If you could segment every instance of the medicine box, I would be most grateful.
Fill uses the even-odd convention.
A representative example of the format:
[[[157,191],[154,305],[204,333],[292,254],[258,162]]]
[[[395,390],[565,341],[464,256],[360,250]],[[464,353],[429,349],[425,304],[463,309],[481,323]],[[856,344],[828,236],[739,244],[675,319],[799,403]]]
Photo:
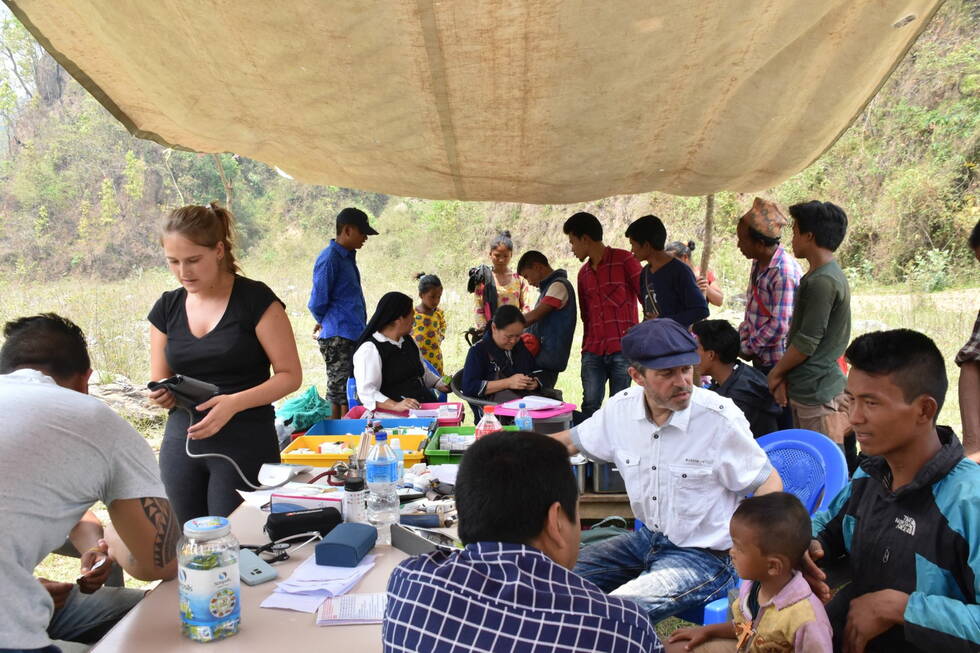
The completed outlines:
[[[462,424],[464,412],[464,405],[460,402],[433,402],[420,404],[420,409],[427,411],[439,411],[437,418],[438,426],[458,426]],[[366,411],[365,406],[355,406],[344,415],[344,419],[362,419]],[[389,419],[396,421],[403,421],[411,419],[432,419],[431,417],[419,418],[414,418],[406,411],[402,417],[380,418],[383,424]]]
[[[274,513],[291,511],[332,507],[343,513],[343,489],[328,486],[308,485],[304,487],[286,488],[273,491],[270,498],[270,512]]]

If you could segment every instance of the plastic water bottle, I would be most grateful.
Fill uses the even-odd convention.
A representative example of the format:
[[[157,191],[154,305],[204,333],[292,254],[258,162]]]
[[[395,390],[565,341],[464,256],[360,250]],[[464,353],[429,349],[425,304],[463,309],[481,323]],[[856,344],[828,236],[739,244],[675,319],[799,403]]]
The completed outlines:
[[[475,435],[477,439],[489,434],[502,430],[502,426],[495,416],[493,406],[488,406],[483,408],[483,416],[475,429]]]
[[[533,431],[533,422],[525,403],[521,402],[514,422],[518,429],[524,431]]]
[[[404,479],[404,465],[405,453],[401,446],[400,439],[392,437],[390,447],[394,455],[398,461],[397,468],[397,482],[400,487]]]
[[[225,638],[238,633],[241,613],[239,562],[239,543],[231,533],[228,520],[223,517],[208,516],[190,520],[184,524],[182,537],[178,545],[179,602],[182,634],[195,641],[207,642]]]
[[[390,526],[399,520],[399,501],[396,489],[398,461],[387,442],[387,433],[382,430],[375,435],[375,444],[370,451],[366,463],[366,478],[369,491],[367,505],[368,522],[378,530],[378,544],[390,545],[391,541]]]

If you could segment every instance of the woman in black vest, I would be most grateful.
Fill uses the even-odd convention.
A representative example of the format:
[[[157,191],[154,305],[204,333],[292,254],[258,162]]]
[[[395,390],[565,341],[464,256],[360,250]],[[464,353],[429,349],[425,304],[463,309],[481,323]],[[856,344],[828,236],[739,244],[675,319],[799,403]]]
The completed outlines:
[[[418,408],[420,403],[434,401],[435,397],[431,389],[435,387],[442,391],[449,390],[440,383],[440,377],[426,368],[418,348],[410,336],[414,320],[414,304],[409,296],[399,292],[389,292],[383,296],[357,343],[353,360],[358,397],[367,410],[403,411]]]

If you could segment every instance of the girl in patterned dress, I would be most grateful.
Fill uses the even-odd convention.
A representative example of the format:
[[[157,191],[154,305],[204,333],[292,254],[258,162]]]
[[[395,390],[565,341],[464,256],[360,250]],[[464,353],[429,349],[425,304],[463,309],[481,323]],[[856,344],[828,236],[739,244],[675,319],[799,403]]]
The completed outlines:
[[[445,337],[447,325],[445,316],[442,310],[438,308],[442,296],[443,288],[440,280],[436,275],[420,273],[415,277],[418,281],[418,293],[420,301],[415,308],[412,335],[425,360],[432,364],[440,375],[444,374],[441,344]]]
[[[474,290],[476,323],[477,329],[484,330],[498,307],[509,304],[515,306],[523,313],[530,311],[530,291],[527,281],[508,267],[513,255],[514,245],[509,231],[501,231],[490,242],[490,258],[492,265],[493,292],[487,296],[485,284],[480,285]]]

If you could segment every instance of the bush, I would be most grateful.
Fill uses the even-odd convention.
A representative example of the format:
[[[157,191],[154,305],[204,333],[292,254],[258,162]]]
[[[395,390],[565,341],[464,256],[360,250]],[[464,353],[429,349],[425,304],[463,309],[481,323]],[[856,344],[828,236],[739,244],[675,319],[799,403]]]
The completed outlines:
[[[949,271],[952,257],[949,251],[936,249],[930,249],[915,255],[906,270],[906,281],[923,292],[935,292],[947,288],[950,284],[950,276]]]

